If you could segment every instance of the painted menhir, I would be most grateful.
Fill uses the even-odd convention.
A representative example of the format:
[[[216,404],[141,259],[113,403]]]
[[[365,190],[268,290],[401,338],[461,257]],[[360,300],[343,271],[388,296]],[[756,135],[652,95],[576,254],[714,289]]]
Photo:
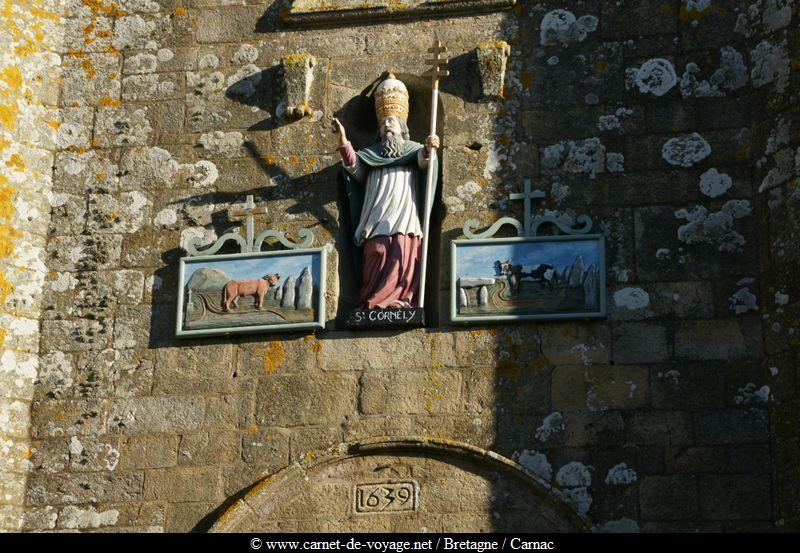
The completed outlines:
[[[179,306],[180,326],[178,335],[208,334],[278,330],[285,328],[321,328],[322,297],[320,278],[323,273],[324,260],[321,250],[306,250],[302,253],[297,251],[251,254],[221,255],[182,259],[182,300]]]
[[[453,247],[453,321],[484,322],[495,320],[599,317],[605,316],[605,271],[603,241],[602,236],[586,235],[581,237],[571,236],[455,241]]]

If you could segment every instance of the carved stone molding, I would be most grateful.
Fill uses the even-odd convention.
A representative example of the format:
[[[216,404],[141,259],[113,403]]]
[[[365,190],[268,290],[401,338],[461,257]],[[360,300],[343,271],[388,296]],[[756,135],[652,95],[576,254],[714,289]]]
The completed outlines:
[[[393,19],[411,17],[467,14],[482,13],[507,9],[513,6],[517,0],[359,0],[293,0],[290,7],[281,14],[282,20],[287,23],[301,25],[320,25],[361,21],[380,21],[389,17]]]
[[[494,452],[452,440],[416,436],[412,437],[383,437],[335,446],[312,455],[256,482],[243,495],[231,499],[223,513],[211,528],[210,532],[264,532],[296,527],[304,520],[313,519],[314,528],[334,532],[408,530],[425,526],[433,531],[463,528],[463,517],[472,531],[508,530],[495,516],[506,507],[515,512],[504,511],[518,530],[548,532],[584,532],[589,530],[589,520],[577,512],[567,496],[517,463]],[[503,497],[503,502],[493,504],[494,496]]]
[[[479,43],[476,48],[476,57],[477,57],[481,89],[481,95],[483,99],[502,99],[507,60],[511,52],[509,44],[501,40],[487,40]]]
[[[311,115],[314,111],[309,104],[311,87],[314,77],[314,68],[317,63],[316,58],[309,54],[289,54],[281,58],[281,63],[284,93],[284,99],[280,106],[282,116],[291,119],[300,119],[307,115]]]

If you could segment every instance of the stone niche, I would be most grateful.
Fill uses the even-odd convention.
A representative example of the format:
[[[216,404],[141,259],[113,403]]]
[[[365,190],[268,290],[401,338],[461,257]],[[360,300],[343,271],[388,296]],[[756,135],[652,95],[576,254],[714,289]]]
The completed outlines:
[[[360,532],[424,531],[439,532],[507,531],[524,532],[579,532],[588,530],[587,522],[547,484],[527,473],[517,464],[492,452],[456,442],[421,438],[388,438],[338,446],[307,462],[295,464],[258,482],[241,497],[235,500],[211,528],[211,532],[259,532],[282,531]]]
[[[500,10],[512,7],[518,0],[406,0],[399,2],[395,0],[293,0],[290,6],[282,12],[281,17],[285,23],[316,25],[323,24],[347,23],[357,21],[378,21],[398,18],[445,15],[474,14]]]

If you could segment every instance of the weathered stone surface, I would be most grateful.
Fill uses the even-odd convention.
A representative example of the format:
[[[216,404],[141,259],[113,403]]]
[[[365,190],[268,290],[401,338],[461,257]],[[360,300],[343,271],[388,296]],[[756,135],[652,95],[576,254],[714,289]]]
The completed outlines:
[[[143,495],[144,499],[155,500],[161,500],[168,498],[178,503],[221,500],[221,486],[222,480],[219,467],[213,466],[208,467],[188,467],[160,469],[154,469],[147,472],[145,478]]]
[[[135,192],[126,192],[117,197],[109,194],[93,194],[88,197],[87,228],[97,233],[121,234],[138,231],[148,218],[150,201],[145,194]]]
[[[155,370],[153,376],[155,391],[168,395],[196,394],[230,391],[236,387],[236,382],[233,377],[234,371],[233,364],[234,358],[232,346],[224,344],[209,344],[188,350],[176,347],[161,348],[156,352]]]
[[[643,287],[633,286],[618,286],[608,292],[609,298],[609,311],[612,318],[620,320],[637,320],[657,317],[674,316],[680,318],[705,318],[712,317],[714,313],[714,297],[713,288],[709,283],[701,282],[676,282],[674,283],[649,283]]]
[[[322,342],[318,358],[320,368],[330,371],[376,369],[425,369],[435,367],[439,363],[446,362],[449,356],[446,334],[430,333],[421,330],[401,333],[385,332],[377,336],[352,333],[342,333],[335,339]],[[354,347],[351,340],[358,338],[358,347]]]
[[[700,478],[699,484],[700,496],[700,511],[703,516],[712,520],[768,520],[772,518],[771,498],[767,476],[739,475],[708,475]]]
[[[274,425],[291,426],[329,422],[340,423],[344,416],[356,413],[357,379],[354,374],[327,374],[308,375],[304,374],[266,377],[259,384],[256,395],[256,420],[258,424],[268,426]]]
[[[63,95],[61,101],[68,105],[83,105],[87,102],[94,106],[113,105],[118,104],[120,97],[120,81],[119,77],[122,64],[121,56],[117,54],[87,54],[79,56],[64,56],[62,80]]]
[[[692,422],[689,414],[678,411],[656,411],[651,413],[644,412],[634,413],[626,418],[626,442],[633,445],[687,445],[692,443]]]
[[[161,432],[185,432],[198,429],[203,422],[205,410],[205,401],[199,397],[176,397],[146,397],[117,400],[112,404],[107,421],[108,432],[125,434],[135,434]]]
[[[387,413],[400,414],[451,413],[461,410],[461,373],[449,371],[411,372],[369,372],[361,377],[358,399],[359,411],[366,415],[371,415]]]
[[[669,341],[669,330],[666,326],[640,323],[628,323],[614,326],[614,361],[621,363],[644,363],[661,362],[670,358],[672,353]]]
[[[187,503],[170,503],[166,510],[166,520],[164,528],[164,532],[188,532],[193,530],[198,526],[198,522],[215,509],[219,505],[215,502]]]
[[[677,364],[675,365],[660,365],[651,369],[651,389],[653,406],[660,409],[671,408],[719,408],[725,404],[724,395],[725,365],[707,364],[697,365]]]
[[[51,240],[48,245],[48,251],[51,269],[65,271],[107,269],[115,266],[119,260],[120,256],[122,237],[118,235],[91,235],[87,236],[71,236],[57,237]]]
[[[119,466],[120,470],[143,469],[161,468],[175,466],[177,462],[177,453],[180,437],[176,435],[157,435],[153,436],[127,436],[120,439],[120,451]]]
[[[261,15],[260,11],[253,7],[237,6],[231,6],[215,10],[201,10],[197,23],[197,40],[201,43],[230,42],[240,40],[242,36],[248,36],[256,26],[256,22]]]
[[[38,446],[33,449],[30,461],[34,469],[44,474],[54,474],[66,470],[70,463],[69,439],[65,438],[58,439],[38,440]]]
[[[91,436],[71,436],[69,444],[70,469],[77,472],[84,471],[115,471],[118,465],[120,454],[116,439],[98,438]]]
[[[581,413],[564,413],[564,444],[571,447],[586,447],[598,443],[602,443],[608,446],[621,445],[625,443],[624,422],[621,413],[612,411],[608,412],[587,414]]]
[[[95,135],[95,139],[98,145],[105,148],[132,145],[146,145],[153,130],[147,117],[147,108],[125,107],[103,109],[97,110],[97,117]]]
[[[144,474],[135,472],[106,474],[102,473],[88,473],[65,478],[58,476],[37,477],[29,481],[26,499],[32,505],[41,506],[53,504],[83,504],[93,502],[129,502],[141,500],[143,495]]]
[[[762,409],[752,408],[747,410],[735,409],[700,412],[693,414],[695,440],[699,444],[752,443],[765,442],[768,438],[768,414]]]
[[[755,248],[752,242],[753,229],[752,205],[747,199],[739,203],[725,203],[720,206],[689,205],[683,210],[669,207],[645,207],[635,209],[635,225],[637,260],[637,274],[642,281],[662,281],[666,279],[692,280],[698,278],[715,278],[747,274],[756,263]],[[727,212],[736,212],[735,217]]]
[[[747,358],[748,352],[744,336],[738,322],[732,319],[715,320],[712,325],[705,321],[695,321],[680,323],[675,330],[675,354],[677,358],[706,360],[721,359],[738,359]]]
[[[603,364],[608,362],[611,340],[609,327],[601,325],[587,325],[570,323],[547,324],[539,327],[542,353],[553,365],[581,363],[588,365],[593,364]]]
[[[152,307],[146,305],[127,307],[119,308],[119,314],[115,324],[113,341],[114,347],[120,350],[138,348],[145,348],[150,344],[151,336],[156,333],[151,330],[159,321],[158,317],[152,316]],[[159,320],[163,324],[167,321]]]
[[[648,371],[645,367],[621,366],[589,367],[581,365],[579,366],[560,366],[555,368],[552,375],[552,401],[554,409],[573,411],[580,411],[586,409],[590,411],[604,411],[610,409],[634,409],[644,406],[648,399]]]
[[[686,447],[666,448],[666,466],[668,471],[675,473],[685,473],[694,474],[727,472],[730,468],[728,450],[723,446],[702,446],[698,447]]]
[[[109,406],[103,401],[82,399],[77,401],[63,400],[43,400],[34,402],[31,406],[31,410],[35,414],[32,435],[40,438],[82,435],[103,434],[104,420]]]
[[[236,461],[240,456],[240,433],[229,430],[216,430],[182,435],[178,453],[178,461],[180,465],[207,465],[221,462],[228,463]]]
[[[647,476],[642,478],[639,484],[641,514],[645,519],[654,520],[679,520],[694,519],[698,512],[698,497],[696,480],[694,476],[675,475],[677,476]]]
[[[241,437],[242,447],[241,457],[244,462],[252,465],[261,467],[265,465],[277,469],[289,463],[289,435],[285,432],[263,428],[252,425],[247,430],[246,434]]]

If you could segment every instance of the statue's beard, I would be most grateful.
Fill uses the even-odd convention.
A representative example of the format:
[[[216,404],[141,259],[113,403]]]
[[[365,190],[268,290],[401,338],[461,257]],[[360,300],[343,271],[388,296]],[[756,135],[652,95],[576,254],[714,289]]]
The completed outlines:
[[[403,137],[395,134],[390,131],[382,138],[381,145],[381,155],[384,157],[388,157],[393,158],[401,156],[403,154],[405,141]]]

